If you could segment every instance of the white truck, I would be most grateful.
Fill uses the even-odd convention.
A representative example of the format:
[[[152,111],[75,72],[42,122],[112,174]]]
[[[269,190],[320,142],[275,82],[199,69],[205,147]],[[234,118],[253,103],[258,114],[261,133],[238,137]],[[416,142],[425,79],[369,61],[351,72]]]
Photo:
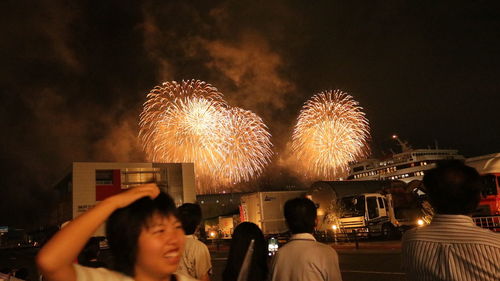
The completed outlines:
[[[288,228],[285,222],[283,211],[283,207],[286,201],[293,198],[304,196],[307,191],[269,191],[265,192],[259,192],[243,195],[240,200],[241,203],[240,208],[240,219],[242,222],[247,221],[252,222],[258,225],[266,236],[278,234],[288,231]]]
[[[315,202],[318,207],[318,230],[346,234],[354,232],[363,237],[371,237],[382,236],[387,238],[396,233],[417,226],[426,224],[432,215],[432,209],[425,200],[420,200],[412,186],[400,181],[334,181],[332,182],[317,182],[312,185],[308,193],[308,197]]]

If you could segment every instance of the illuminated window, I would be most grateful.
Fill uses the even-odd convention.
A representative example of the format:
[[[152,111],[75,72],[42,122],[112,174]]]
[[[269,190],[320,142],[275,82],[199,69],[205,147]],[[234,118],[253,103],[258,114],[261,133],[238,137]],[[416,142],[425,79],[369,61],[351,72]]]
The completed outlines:
[[[113,185],[113,170],[96,170],[96,185]]]

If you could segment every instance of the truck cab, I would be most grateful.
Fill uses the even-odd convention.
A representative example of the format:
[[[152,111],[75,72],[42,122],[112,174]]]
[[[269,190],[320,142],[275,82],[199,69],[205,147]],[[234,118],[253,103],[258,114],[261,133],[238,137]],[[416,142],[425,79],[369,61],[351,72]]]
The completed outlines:
[[[384,195],[377,193],[367,193],[351,196],[347,196],[340,199],[340,205],[339,228],[346,233],[350,233],[354,231],[363,236],[389,236],[396,226],[397,227],[398,223],[394,216],[394,212],[392,204],[392,199],[390,194]]]

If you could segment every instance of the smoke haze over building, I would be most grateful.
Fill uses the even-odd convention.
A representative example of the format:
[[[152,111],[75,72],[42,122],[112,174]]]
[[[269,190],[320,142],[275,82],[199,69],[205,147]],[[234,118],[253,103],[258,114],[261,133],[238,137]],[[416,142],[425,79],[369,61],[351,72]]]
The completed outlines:
[[[322,1],[311,3],[296,1],[209,1],[196,4],[185,1],[60,1],[39,0],[35,1],[5,1],[0,5],[2,16],[0,47],[0,90],[2,145],[0,155],[4,173],[1,178],[0,225],[31,221],[52,206],[52,186],[64,176],[73,161],[146,161],[137,139],[139,114],[150,89],[164,81],[188,79],[201,79],[217,87],[231,104],[254,112],[263,118],[271,132],[275,155],[261,182],[270,185],[286,185],[298,181],[286,168],[286,152],[300,108],[311,96],[324,90],[340,89],[352,95],[363,107],[371,126],[372,152],[380,154],[396,148],[389,137],[396,132],[415,147],[426,147],[438,141],[441,148],[455,148],[468,157],[500,151],[500,136],[496,123],[500,103],[498,77],[500,73],[500,21],[498,4],[493,1],[464,3],[455,1],[425,2],[390,1],[382,3],[367,2]]]

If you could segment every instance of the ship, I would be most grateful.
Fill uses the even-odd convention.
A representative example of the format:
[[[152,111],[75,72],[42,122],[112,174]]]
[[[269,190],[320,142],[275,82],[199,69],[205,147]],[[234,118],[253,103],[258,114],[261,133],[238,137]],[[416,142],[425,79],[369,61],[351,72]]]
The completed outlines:
[[[391,137],[398,142],[401,147],[402,153],[394,153],[391,157],[384,159],[376,159],[372,158],[349,164],[349,173],[346,179],[349,180],[400,180],[408,183],[414,180],[422,180],[425,171],[436,167],[436,162],[444,160],[465,160],[464,156],[460,155],[457,150],[451,149],[430,148],[424,149],[414,149],[406,142],[401,140],[396,134]]]

